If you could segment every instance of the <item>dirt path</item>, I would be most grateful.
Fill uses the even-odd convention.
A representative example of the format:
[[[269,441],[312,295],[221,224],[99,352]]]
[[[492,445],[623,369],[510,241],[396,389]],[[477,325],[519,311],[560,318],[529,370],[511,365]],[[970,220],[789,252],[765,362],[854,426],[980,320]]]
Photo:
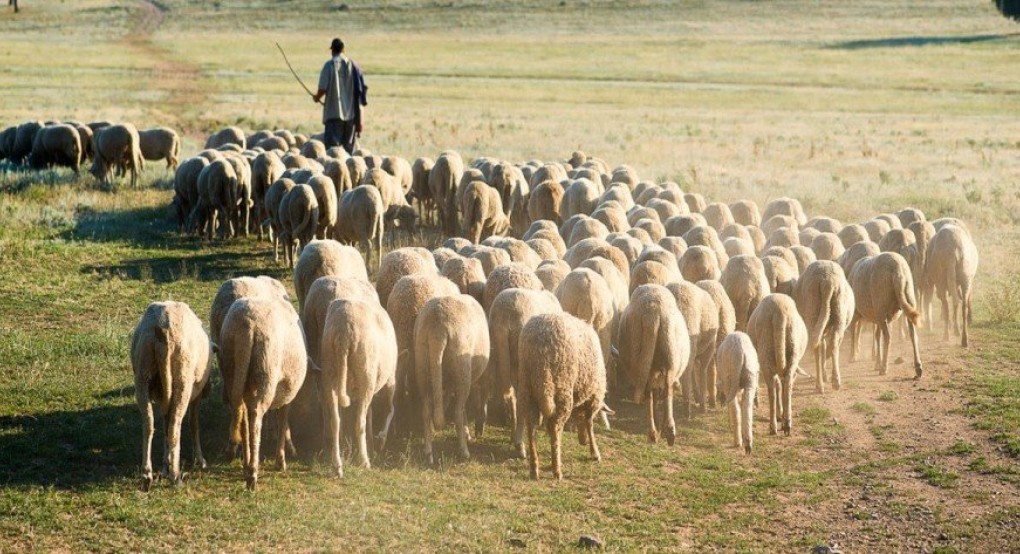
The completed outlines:
[[[143,83],[147,89],[161,91],[165,94],[151,102],[148,108],[153,114],[153,119],[164,121],[180,132],[197,139],[204,135],[195,125],[194,118],[185,117],[208,100],[208,92],[203,86],[200,68],[196,65],[177,58],[171,51],[154,43],[152,38],[167,18],[170,9],[155,0],[138,0],[137,9],[133,16],[131,30],[123,38],[125,45],[141,53],[146,59],[151,60],[151,67],[145,75],[147,82]]]
[[[1020,488],[1016,481],[1017,461],[1002,453],[984,431],[978,430],[966,415],[962,377],[969,371],[963,348],[942,342],[938,334],[922,333],[922,356],[926,374],[920,382],[913,381],[907,340],[894,335],[890,360],[907,361],[892,364],[886,376],[878,376],[870,359],[844,364],[844,389],[819,396],[814,393],[813,381],[798,382],[799,396],[793,404],[824,406],[830,410],[834,425],[840,429],[829,469],[836,472],[832,485],[817,505],[797,503],[789,506],[783,519],[792,525],[793,536],[821,534],[851,553],[898,545],[897,550],[929,552],[944,546],[966,551],[978,545],[984,551],[1010,551],[1017,546],[1013,543],[1020,535]]]

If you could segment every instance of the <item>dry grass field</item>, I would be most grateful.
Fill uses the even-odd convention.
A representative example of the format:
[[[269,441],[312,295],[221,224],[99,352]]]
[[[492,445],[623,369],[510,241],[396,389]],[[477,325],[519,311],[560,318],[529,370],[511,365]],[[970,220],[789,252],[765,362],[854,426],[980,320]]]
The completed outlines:
[[[474,443],[472,461],[456,462],[453,429],[440,436],[438,468],[424,466],[418,439],[395,442],[373,470],[352,469],[338,482],[321,460],[298,461],[280,474],[268,463],[259,493],[245,493],[240,465],[223,460],[227,414],[216,393],[202,407],[209,470],[192,472],[184,487],[138,492],[140,429],[128,356],[128,336],[147,303],[168,298],[187,302],[204,318],[220,281],[237,275],[270,274],[291,285],[288,271],[273,263],[270,245],[247,239],[209,244],[178,234],[171,218],[168,171],[150,163],[140,189],[101,190],[89,176],[60,171],[33,173],[0,164],[0,551],[215,551],[282,550],[415,551],[570,550],[582,534],[598,535],[609,550],[810,551],[814,545],[837,543],[847,552],[922,551],[928,552],[1015,551],[1020,540],[1020,88],[1020,27],[1000,17],[988,0],[934,0],[923,5],[885,0],[668,1],[664,0],[462,1],[23,0],[21,14],[0,10],[0,128],[29,119],[127,120],[141,126],[170,125],[185,133],[184,155],[197,151],[207,133],[226,124],[319,132],[319,112],[293,80],[272,43],[279,40],[304,80],[313,85],[332,36],[342,35],[366,73],[370,88],[364,147],[412,159],[449,149],[512,160],[561,159],[577,148],[717,200],[797,196],[807,211],[851,222],[914,205],[934,217],[956,216],[969,223],[981,254],[971,349],[941,342],[941,329],[921,331],[925,378],[915,383],[908,363],[895,363],[886,377],[877,377],[869,360],[845,364],[843,390],[818,396],[807,381],[797,386],[793,437],[769,437],[759,408],[756,453],[748,458],[729,446],[725,412],[717,410],[682,424],[677,446],[647,445],[639,406],[617,399],[613,431],[600,430],[603,464],[588,463],[585,448],[566,440],[564,482],[530,482],[525,461],[514,459],[504,428],[495,425]],[[894,357],[910,356],[894,332]]]

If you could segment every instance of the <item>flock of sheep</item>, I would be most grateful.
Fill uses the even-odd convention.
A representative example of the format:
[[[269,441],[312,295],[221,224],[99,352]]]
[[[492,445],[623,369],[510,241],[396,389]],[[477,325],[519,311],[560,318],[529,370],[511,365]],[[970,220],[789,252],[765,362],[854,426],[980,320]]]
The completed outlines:
[[[597,421],[609,426],[607,399],[629,398],[646,406],[649,441],[675,442],[674,391],[679,391],[682,418],[721,405],[729,408],[734,445],[752,453],[753,411],[761,379],[768,390],[770,433],[792,432],[792,387],[806,353],[813,355],[815,389],[841,388],[840,345],[849,330],[852,358],[857,357],[860,331],[873,325],[876,370],[886,373],[892,325],[900,317],[912,343],[914,377],[923,375],[916,326],[932,319],[930,302],[940,299],[946,340],[953,329],[966,347],[977,252],[966,225],[953,217],[931,220],[912,207],[849,225],[821,215],[809,219],[797,199],[775,198],[760,211],[754,201],[711,202],[672,183],[645,182],[634,169],[575,152],[568,161],[513,163],[480,157],[467,166],[455,151],[413,161],[325,148],[315,137],[301,143],[287,131],[248,136],[233,127],[211,136],[206,150],[177,168],[174,202],[182,228],[222,235],[268,229],[292,266],[299,308],[295,310],[282,283],[267,276],[226,280],[215,297],[209,318],[211,338],[188,305],[172,302],[150,304],[135,332],[131,349],[138,403],[145,419],[144,487],[152,484],[153,402],[162,414],[168,440],[164,469],[178,482],[181,422],[190,407],[197,465],[203,466],[196,405],[208,389],[213,357],[223,376],[223,400],[231,414],[230,451],[242,453],[248,488],[257,488],[262,421],[269,410],[278,410],[276,452],[281,468],[292,445],[289,421],[300,411],[304,425],[321,426],[321,443],[337,475],[343,475],[340,415],[353,422],[353,450],[366,468],[372,448],[381,449],[391,428],[423,436],[425,459],[433,463],[433,435],[453,415],[462,457],[469,457],[468,415],[474,414],[474,433],[483,433],[490,399],[501,399],[510,423],[510,440],[517,454],[528,458],[532,477],[539,477],[536,429],[544,423],[552,445],[552,473],[561,479],[560,441],[563,429],[571,420],[596,461],[600,456],[593,430]],[[437,223],[450,238],[440,248],[402,247],[379,260],[374,285],[358,245],[378,259],[385,223],[414,226],[421,219]]]
[[[30,121],[0,130],[0,161],[5,160],[37,170],[53,167],[69,167],[78,175],[82,164],[89,160],[93,161],[89,172],[99,181],[109,185],[110,172],[115,169],[120,177],[130,172],[132,186],[136,186],[139,173],[143,170],[145,161],[166,160],[168,169],[177,169],[180,149],[180,138],[174,130],[163,127],[141,130],[128,123],[115,124],[107,121],[99,121],[86,124],[75,121]]]

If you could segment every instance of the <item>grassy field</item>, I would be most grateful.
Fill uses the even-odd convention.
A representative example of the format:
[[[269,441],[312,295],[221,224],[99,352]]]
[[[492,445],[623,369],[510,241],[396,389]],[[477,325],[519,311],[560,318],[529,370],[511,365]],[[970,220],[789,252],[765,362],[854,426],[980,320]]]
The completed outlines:
[[[514,160],[563,158],[577,148],[722,201],[796,195],[810,212],[855,221],[913,204],[931,217],[960,216],[970,224],[981,253],[971,350],[942,343],[940,334],[928,329],[921,338],[927,378],[914,384],[908,364],[895,364],[886,378],[875,375],[867,361],[846,365],[844,390],[818,397],[805,382],[796,391],[793,437],[768,437],[759,418],[757,453],[748,459],[729,446],[725,415],[716,411],[683,424],[677,447],[646,444],[638,406],[617,400],[614,430],[599,430],[604,463],[589,464],[583,447],[566,440],[564,482],[530,482],[525,463],[512,457],[505,429],[496,425],[473,445],[473,461],[454,462],[454,434],[442,434],[440,468],[424,467],[418,440],[397,441],[372,471],[351,468],[343,481],[331,480],[323,463],[299,461],[281,475],[269,463],[258,495],[244,493],[241,467],[222,459],[227,415],[216,394],[202,406],[209,470],[193,473],[185,487],[138,493],[140,430],[127,353],[128,335],[147,303],[168,298],[186,301],[204,318],[220,281],[241,274],[270,274],[290,284],[289,273],[272,262],[270,247],[248,239],[210,245],[177,234],[170,218],[167,174],[160,166],[147,169],[144,189],[106,192],[63,171],[33,175],[0,164],[0,550],[441,550],[569,550],[583,533],[600,536],[610,550],[802,551],[834,541],[849,551],[1010,551],[1020,539],[1020,288],[1020,188],[1020,96],[1014,72],[1020,60],[1020,31],[984,0],[927,2],[923,12],[896,1],[661,1],[359,2],[317,1],[84,0],[60,2],[23,0],[20,15],[0,10],[0,127],[30,119],[125,119],[142,126],[169,124],[185,132],[185,154],[196,151],[207,132],[224,124],[318,132],[319,113],[288,74],[272,43],[279,40],[306,81],[313,84],[330,38],[340,33],[366,72],[371,92],[364,146],[413,159],[449,148]]]

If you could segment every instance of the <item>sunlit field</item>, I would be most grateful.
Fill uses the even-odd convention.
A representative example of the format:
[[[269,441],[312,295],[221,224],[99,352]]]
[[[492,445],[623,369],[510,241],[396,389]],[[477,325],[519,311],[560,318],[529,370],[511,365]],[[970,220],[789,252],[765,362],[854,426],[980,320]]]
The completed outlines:
[[[928,552],[1011,551],[1020,540],[1020,262],[1020,29],[985,0],[932,1],[922,7],[896,1],[508,1],[504,2],[191,0],[22,0],[20,13],[0,9],[0,129],[28,120],[131,121],[141,128],[167,124],[183,134],[185,158],[200,150],[208,134],[226,125],[320,133],[320,112],[289,73],[273,42],[281,43],[304,82],[314,87],[331,37],[341,35],[367,75],[369,97],[362,146],[411,160],[450,149],[513,161],[566,159],[574,149],[634,168],[649,181],[671,180],[712,200],[799,198],[809,215],[829,215],[849,224],[909,206],[967,221],[980,252],[971,349],[942,341],[941,322],[920,332],[926,378],[913,382],[908,343],[894,331],[889,375],[878,377],[870,359],[844,364],[844,389],[818,396],[808,378],[797,384],[793,436],[768,436],[764,396],[757,413],[755,453],[749,458],[731,446],[726,413],[720,408],[681,423],[676,446],[647,443],[642,406],[614,398],[613,430],[597,429],[604,460],[595,465],[570,433],[564,435],[565,480],[532,482],[498,421],[472,443],[472,460],[459,462],[453,428],[439,435],[437,467],[425,465],[420,437],[394,439],[370,471],[350,466],[338,481],[324,459],[305,452],[282,473],[267,459],[258,494],[245,492],[242,465],[225,457],[228,416],[217,389],[202,405],[207,470],[192,470],[189,439],[181,455],[190,478],[179,489],[160,481],[150,493],[139,492],[141,429],[128,353],[129,334],[150,301],[186,301],[206,323],[212,297],[223,280],[242,275],[272,275],[293,289],[289,270],[273,261],[271,244],[250,237],[210,243],[177,232],[170,205],[173,174],[160,162],[149,163],[138,190],[119,180],[111,189],[65,170],[31,172],[0,161],[0,551],[220,551],[271,550],[417,551],[570,550],[582,535],[597,536],[608,550],[806,551],[835,542],[846,552],[924,551]],[[442,243],[437,229],[386,237],[385,248]],[[548,440],[540,434],[541,459],[548,462]]]

